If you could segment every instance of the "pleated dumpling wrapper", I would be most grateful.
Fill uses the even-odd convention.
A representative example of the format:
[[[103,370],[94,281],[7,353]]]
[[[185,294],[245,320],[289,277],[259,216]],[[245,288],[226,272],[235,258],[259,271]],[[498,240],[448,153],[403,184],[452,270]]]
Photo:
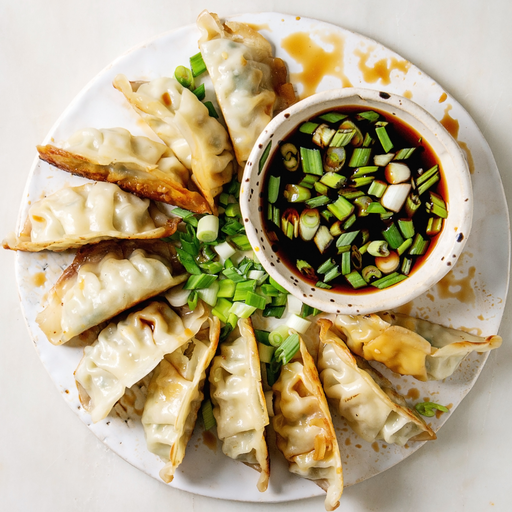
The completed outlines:
[[[220,346],[220,354],[214,358],[209,375],[210,393],[213,405],[213,412],[217,425],[218,436],[222,443],[223,452],[232,459],[238,460],[260,472],[260,476],[257,486],[260,492],[267,490],[270,471],[267,445],[265,435],[265,428],[269,421],[261,380],[260,363],[257,344],[250,319],[239,319],[238,324],[240,336],[234,340],[223,342]]]
[[[343,477],[340,453],[335,431],[325,395],[321,385],[316,367],[302,339],[300,339],[300,349],[291,362],[283,366],[279,377],[273,386],[274,398],[274,415],[272,423],[276,434],[277,446],[288,461],[291,472],[313,481],[327,492],[325,503],[326,510],[331,511],[337,508],[343,491]]]
[[[13,232],[3,241],[3,247],[9,249],[36,252],[44,250],[62,251],[110,239],[156,239],[171,236],[176,230],[179,219],[170,218],[158,209],[156,205],[148,199],[142,199],[121,189],[113,183],[99,182],[93,182],[75,187],[66,187],[34,203],[29,209],[25,225],[18,238]]]
[[[90,413],[94,423],[104,419],[118,400],[123,396],[126,388],[130,387],[152,371],[166,354],[172,353],[196,335],[210,314],[208,310],[201,301],[192,314],[180,316],[164,302],[154,301],[142,309],[130,313],[125,319],[111,323],[101,331],[96,341],[91,345],[84,348],[84,354],[75,372],[75,378],[79,392],[80,400],[85,410]]]
[[[342,339],[333,332],[331,322],[326,319],[320,319],[320,347],[318,361],[318,369],[326,396],[341,416],[345,418],[354,431],[368,442],[383,439],[386,443],[404,446],[409,440],[416,441],[434,440],[436,436],[430,427],[411,409],[407,405],[404,397],[395,391],[390,381],[375,370],[362,358],[352,354]]]
[[[335,325],[346,338],[346,343],[350,350],[368,361],[377,361],[382,363],[394,372],[404,375],[410,375],[421,381],[444,379],[452,375],[464,358],[471,352],[484,352],[500,347],[502,339],[498,336],[479,337],[468,333],[404,315],[393,313],[381,313],[380,316],[376,314],[364,315],[336,315]]]
[[[296,101],[293,86],[287,82],[287,70],[283,60],[273,57],[271,44],[256,30],[247,24],[233,21],[221,22],[218,16],[205,10],[198,16],[197,25],[201,33],[199,47],[213,84],[216,95],[229,131],[239,166],[244,166],[257,139],[276,112],[284,109]]]
[[[68,342],[74,337],[130,308],[135,305],[185,281],[189,275],[181,269],[175,255],[175,249],[165,242],[157,240],[139,242],[127,241],[107,241],[84,247],[77,252],[73,262],[64,272],[50,291],[44,309],[36,316],[36,321],[51,343],[58,345]]]
[[[210,116],[207,107],[189,90],[183,87],[173,78],[162,77],[146,83],[129,82],[125,75],[118,75],[114,80],[114,86],[121,91],[129,102],[162,140],[173,149],[178,157],[192,172],[192,179],[208,203],[212,212],[216,212],[215,199],[222,191],[222,186],[231,180],[234,170],[234,158],[233,149],[227,132],[220,122]],[[190,158],[182,152],[185,142]],[[175,141],[177,136],[179,141],[179,148]]]
[[[207,369],[216,351],[220,332],[220,323],[217,317],[210,317],[207,329],[203,329],[189,341],[163,359],[157,367],[151,380],[142,418],[148,449],[166,462],[159,475],[167,484],[173,480],[176,469],[183,460],[187,444],[192,434],[196,421],[199,408],[203,399],[203,387]]]
[[[56,144],[37,147],[41,159],[67,172],[93,180],[115,183],[121,188],[138,196],[173,205],[198,213],[208,213],[210,209],[205,199],[197,192],[188,189],[190,172],[176,157],[170,148],[163,144],[142,136],[134,136],[124,128],[97,129],[93,128],[86,128],[78,131],[66,141]]]

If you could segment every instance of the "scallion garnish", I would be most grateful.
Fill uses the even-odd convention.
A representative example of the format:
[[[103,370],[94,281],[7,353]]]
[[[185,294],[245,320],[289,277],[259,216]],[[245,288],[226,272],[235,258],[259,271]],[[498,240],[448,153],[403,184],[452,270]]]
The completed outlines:
[[[319,251],[323,254],[331,244],[334,239],[330,233],[329,229],[325,225],[321,225],[317,231],[314,237],[314,241]]]
[[[289,143],[285,143],[280,147],[280,151],[283,158],[283,162],[286,169],[290,171],[294,171],[298,169],[299,164],[298,153],[297,147],[293,144]]]
[[[300,346],[299,334],[293,334],[287,337],[280,346],[276,348],[275,355],[276,361],[280,361],[283,365],[288,364],[298,351]]]
[[[377,137],[378,137],[384,151],[387,153],[393,148],[393,144],[390,139],[385,126],[380,126],[375,129],[375,130]]]
[[[333,123],[333,124],[341,121],[347,117],[347,115],[339,113],[340,112],[330,112],[328,113],[322,114],[319,118],[329,123]]]
[[[280,182],[280,176],[270,176],[268,184],[268,192],[267,196],[268,198],[268,202],[272,204],[276,202],[279,196]]]
[[[210,101],[204,101],[203,104],[207,107],[209,114],[209,116],[217,119],[220,117],[219,116],[212,102]]]
[[[383,289],[393,285],[407,278],[407,276],[397,273],[399,272],[395,272],[369,283],[373,286],[380,289]]]
[[[205,398],[201,406],[201,414],[203,422],[204,428],[205,430],[209,430],[217,425],[213,413],[213,409],[211,401],[209,398]]]
[[[299,233],[301,237],[304,241],[308,241],[312,240],[316,233],[320,225],[320,215],[317,209],[312,208],[308,208],[303,210],[300,216],[299,221]]]
[[[175,70],[174,74],[176,79],[183,87],[188,88],[194,88],[194,79],[192,73],[190,69],[184,66],[178,66]]]
[[[196,88],[192,91],[197,98],[201,101],[205,98],[205,86],[206,85],[202,84]]]
[[[401,246],[404,240],[400,232],[395,223],[390,223],[382,232],[383,237],[387,241],[389,246],[392,249],[396,249]]]
[[[427,417],[431,417],[435,416],[436,412],[434,411],[438,410],[445,413],[449,412],[448,408],[442,405],[436,403],[430,402],[423,402],[421,403],[415,404],[415,408],[418,413],[422,415]]]
[[[339,196],[336,202],[327,205],[328,210],[336,216],[341,221],[345,219],[350,215],[351,215],[355,208],[353,204],[346,200],[343,196]]]
[[[285,306],[267,306],[263,312],[263,317],[274,317],[280,319],[283,315],[285,310]]]
[[[356,167],[367,166],[368,162],[371,155],[371,148],[355,148],[352,154],[351,158],[349,162],[349,167]]]
[[[322,159],[321,155],[320,150],[316,149],[310,149],[302,147],[301,146],[300,150],[303,172],[307,174],[312,174],[321,176],[323,174]]]
[[[202,242],[211,242],[217,239],[218,235],[219,225],[219,218],[214,215],[204,215],[198,222],[197,231],[196,235],[198,240]]]
[[[288,202],[295,203],[304,202],[311,198],[311,192],[308,188],[293,184],[287,184],[283,193],[284,197],[286,198]]]
[[[366,282],[358,271],[354,270],[349,273],[345,275],[345,278],[354,289],[358,289],[363,287],[367,284]]]

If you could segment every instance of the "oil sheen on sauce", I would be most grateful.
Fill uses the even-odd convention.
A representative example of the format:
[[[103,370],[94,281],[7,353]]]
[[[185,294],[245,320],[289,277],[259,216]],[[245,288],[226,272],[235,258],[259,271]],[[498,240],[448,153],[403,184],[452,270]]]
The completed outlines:
[[[380,84],[385,85],[389,85],[391,82],[391,73],[394,71],[398,71],[406,74],[411,65],[408,61],[394,57],[381,59],[374,62],[372,66],[368,66],[368,62],[375,47],[371,46],[365,51],[357,49],[353,52],[359,59],[358,67],[363,75],[363,79],[368,83],[375,83],[380,80]]]
[[[324,33],[314,34],[307,32],[295,32],[283,39],[281,46],[291,57],[302,66],[302,71],[298,73],[291,73],[290,79],[292,83],[300,83],[304,87],[299,99],[303,99],[315,93],[320,83],[325,76],[332,76],[340,79],[342,87],[352,87],[351,83],[344,72],[344,39],[340,34],[332,33]],[[319,40],[326,45],[332,46],[332,50],[327,51],[313,39],[311,35],[318,35]]]

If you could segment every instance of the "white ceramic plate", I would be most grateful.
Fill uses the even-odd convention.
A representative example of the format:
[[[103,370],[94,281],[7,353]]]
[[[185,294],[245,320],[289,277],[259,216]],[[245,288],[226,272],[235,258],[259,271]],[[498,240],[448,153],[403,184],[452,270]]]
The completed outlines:
[[[495,334],[499,327],[508,287],[510,233],[506,203],[498,170],[486,141],[466,111],[433,80],[396,54],[377,43],[362,36],[322,22],[275,13],[237,15],[236,20],[250,23],[274,44],[276,55],[286,60],[300,94],[348,85],[372,88],[403,95],[413,99],[446,125],[467,152],[472,170],[475,209],[472,233],[458,264],[443,281],[401,310],[430,320],[483,335]],[[143,400],[136,389],[125,396],[124,407],[119,406],[105,421],[92,425],[88,414],[81,409],[72,373],[81,358],[82,346],[51,346],[34,321],[48,291],[71,260],[72,254],[43,253],[37,254],[19,253],[15,262],[21,300],[27,322],[40,357],[63,397],[95,435],[127,461],[157,479],[162,462],[147,450],[139,417]],[[101,73],[83,90],[66,110],[43,142],[68,138],[77,129],[89,126],[100,128],[122,126],[137,134],[155,138],[111,84],[116,73],[124,73],[132,80],[150,79],[163,75],[171,75],[177,65],[187,63],[190,56],[197,52],[198,31],[193,25],[162,35],[122,56]],[[251,469],[224,456],[218,443],[211,441],[198,425],[171,486],[207,496],[248,501],[286,501],[322,494],[321,490],[312,483],[289,474],[283,459],[271,446],[272,474],[268,491],[260,494],[256,488],[257,474]],[[387,469],[402,460],[420,447],[421,443],[413,443],[403,448],[376,443],[372,445],[357,438],[339,418],[334,418],[340,443],[346,485],[357,483]],[[447,382],[420,383],[410,378],[398,379],[391,377],[411,404],[427,399],[456,407],[471,388],[487,358],[474,353]],[[22,205],[19,222],[23,223],[29,203],[68,184],[81,184],[84,180],[52,168],[37,159],[27,182],[26,203]],[[449,417],[448,413],[433,419],[432,425],[436,432]],[[213,100],[211,87],[207,84],[207,95]],[[291,44],[291,56],[284,48]],[[444,443],[442,433],[436,443]]]

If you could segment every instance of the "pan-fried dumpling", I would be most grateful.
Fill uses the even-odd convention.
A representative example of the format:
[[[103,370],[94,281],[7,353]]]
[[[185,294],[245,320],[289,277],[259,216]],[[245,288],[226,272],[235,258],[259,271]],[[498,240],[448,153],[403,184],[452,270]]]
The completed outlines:
[[[36,321],[51,343],[58,345],[65,343],[81,333],[109,319],[142,301],[152,297],[187,279],[188,274],[180,270],[173,247],[159,240],[134,243],[130,241],[107,241],[80,249],[77,253],[73,262],[64,272],[49,293],[45,308],[36,316]]]
[[[160,473],[160,477],[167,483],[172,481],[176,469],[183,460],[187,444],[192,434],[203,395],[202,390],[205,378],[206,370],[216,350],[220,332],[220,324],[217,317],[209,318],[209,329],[200,332],[187,343],[166,356],[159,364],[149,385],[147,398],[142,418],[148,449],[166,462]]]
[[[338,507],[343,488],[343,480],[341,460],[338,444],[327,402],[312,358],[309,354],[304,342],[300,339],[300,350],[292,361],[282,367],[280,377],[273,386],[275,415],[272,422],[276,435],[277,446],[288,461],[290,471],[313,481],[327,492],[325,508],[330,511]]]
[[[162,77],[140,85],[129,82],[124,75],[118,75],[114,80],[114,86],[121,91],[130,103],[163,141],[173,149],[172,142],[178,133],[181,140],[185,140],[190,151],[190,165],[186,158],[184,162],[192,171],[192,179],[207,201],[213,211],[215,211],[214,198],[220,194],[223,185],[231,180],[233,173],[233,150],[226,130],[217,120],[210,116],[207,107],[189,90],[183,87],[173,78]]]
[[[201,328],[209,313],[201,302],[192,315],[182,318],[165,303],[154,301],[143,309],[131,313],[122,321],[110,323],[99,335],[97,340],[91,345],[84,348],[84,355],[75,372],[75,378],[79,392],[80,400],[85,410],[91,414],[92,421],[96,423],[106,417],[112,408],[125,392],[125,388],[130,387],[154,369],[166,354],[173,352],[193,337]]]
[[[197,25],[201,33],[199,48],[212,80],[215,92],[230,134],[238,163],[243,167],[257,139],[276,111],[284,109],[296,101],[292,84],[286,83],[287,71],[282,59],[273,58],[271,45],[261,34],[245,23],[230,21],[222,24],[218,16],[205,10],[198,16]]]
[[[258,348],[250,319],[240,319],[238,323],[241,337],[220,344],[220,354],[214,358],[209,375],[210,391],[213,407],[213,412],[217,425],[217,431],[224,453],[235,460],[239,460],[260,472],[260,476],[257,486],[261,492],[267,490],[270,470],[267,445],[265,438],[265,427],[269,422],[265,399],[262,388]]]
[[[335,325],[346,338],[346,343],[353,352],[369,361],[377,361],[382,363],[394,372],[404,375],[410,375],[421,381],[444,379],[452,374],[466,355],[473,351],[484,352],[501,346],[501,336],[490,336],[486,338],[476,336],[421,320],[393,313],[384,313],[380,316],[376,314],[355,316],[349,315],[336,315]]]
[[[122,190],[115,183],[93,182],[75,187],[66,187],[36,202],[30,207],[24,228],[18,238],[13,232],[3,242],[3,248],[35,252],[43,250],[61,251],[110,239],[156,239],[171,236],[176,230],[179,219],[170,218],[159,210],[156,205],[147,199],[142,199]]]
[[[98,130],[94,128],[87,128],[78,131],[68,140],[58,145],[37,146],[41,159],[67,172],[94,180],[115,183],[121,188],[138,196],[175,205],[199,213],[208,213],[210,209],[205,199],[197,192],[188,190],[189,172],[167,146],[142,136],[133,136],[124,128],[115,128]]]
[[[435,434],[415,412],[407,406],[404,398],[393,389],[391,382],[370,366],[363,358],[353,355],[343,341],[331,330],[332,324],[328,319],[320,319],[320,348],[318,362],[318,369],[326,396],[341,416],[345,418],[356,433],[369,442],[381,439],[388,443],[393,443],[402,446],[409,440],[415,441],[432,440],[436,438]]]

